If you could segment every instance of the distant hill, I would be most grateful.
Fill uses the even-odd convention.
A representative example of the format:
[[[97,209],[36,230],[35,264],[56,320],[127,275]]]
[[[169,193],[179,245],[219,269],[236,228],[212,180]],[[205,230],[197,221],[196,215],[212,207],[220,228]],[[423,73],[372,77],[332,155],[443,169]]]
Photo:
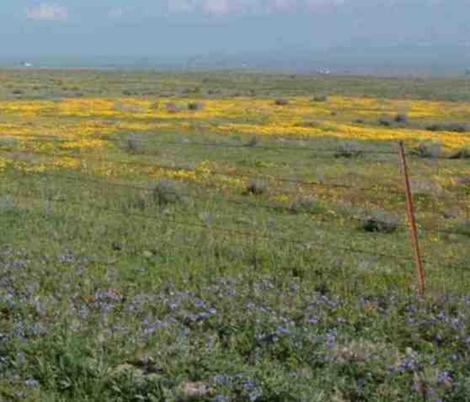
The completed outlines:
[[[360,45],[335,47],[320,49],[307,49],[291,48],[266,50],[259,52],[232,53],[224,51],[189,56],[183,55],[148,55],[140,57],[118,56],[70,56],[64,55],[44,56],[0,57],[0,66],[10,68],[25,67],[25,60],[38,68],[90,68],[113,69],[147,69],[170,70],[229,70],[284,71],[300,73],[342,74],[403,75],[409,74],[442,75],[462,75],[470,70],[470,45],[430,45],[425,43],[414,45],[361,46]]]

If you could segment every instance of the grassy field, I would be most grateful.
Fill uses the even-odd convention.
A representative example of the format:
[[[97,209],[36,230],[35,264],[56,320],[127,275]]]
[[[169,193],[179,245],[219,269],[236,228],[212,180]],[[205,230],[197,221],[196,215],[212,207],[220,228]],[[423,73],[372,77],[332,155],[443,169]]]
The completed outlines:
[[[76,71],[1,71],[0,115],[0,401],[465,401],[470,400],[470,91],[466,80],[285,76],[250,74],[182,74]],[[408,235],[402,179],[396,145],[403,140],[407,148],[421,244],[425,262],[427,293],[423,299],[416,296],[414,266]]]

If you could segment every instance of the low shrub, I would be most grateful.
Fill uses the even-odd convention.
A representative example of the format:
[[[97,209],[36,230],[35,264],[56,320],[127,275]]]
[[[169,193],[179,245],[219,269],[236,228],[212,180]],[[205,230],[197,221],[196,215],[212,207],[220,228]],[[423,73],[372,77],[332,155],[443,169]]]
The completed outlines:
[[[374,211],[361,219],[361,227],[365,232],[391,233],[395,232],[399,226],[399,222],[397,218],[389,214],[384,211]]]
[[[324,95],[317,95],[312,97],[312,102],[324,102],[328,101],[328,97]]]
[[[258,180],[253,180],[248,183],[248,184],[246,188],[246,194],[261,195],[265,193],[266,193],[267,189],[266,183],[262,182]]]
[[[469,125],[462,123],[434,123],[427,126],[425,127],[429,131],[447,131],[461,133],[465,132],[470,131],[470,125]]]
[[[462,235],[469,236],[470,238],[470,220],[465,220],[465,221],[458,223],[457,224],[455,228],[455,232]]]
[[[126,152],[132,154],[139,154],[143,152],[143,147],[141,141],[138,136],[132,135],[130,136],[129,136],[126,142],[125,147]]]
[[[161,401],[165,399],[163,388],[160,383],[161,381],[160,377],[154,373],[148,373],[130,364],[125,363],[117,366],[108,373],[105,384],[106,388],[110,390],[110,399],[115,400],[122,400],[123,394],[130,400],[136,400],[143,399],[142,395],[146,396],[145,400]]]
[[[166,111],[170,113],[176,113],[180,111],[180,109],[176,104],[169,102],[170,103],[166,103],[165,106]]]
[[[4,150],[11,150],[15,149],[18,145],[18,141],[16,138],[12,137],[1,137],[0,140],[0,149]]]
[[[463,148],[459,150],[458,150],[449,156],[449,159],[470,159],[470,149],[468,148]]]
[[[199,102],[189,102],[187,106],[188,110],[193,111],[198,111],[203,109],[204,107],[203,103]]]
[[[399,113],[392,117],[388,116],[384,116],[382,117],[378,120],[378,124],[381,126],[388,127],[395,126],[402,127],[407,125],[409,121],[408,116],[404,113]]]
[[[466,186],[470,186],[470,176],[463,176],[465,177],[461,177],[456,180],[456,184],[459,185]]]
[[[121,113],[129,113],[133,114],[142,113],[146,111],[147,110],[143,107],[139,105],[135,105],[124,102],[115,102],[113,107],[114,111]]]
[[[364,152],[358,148],[355,144],[348,142],[344,142],[346,143],[342,143],[338,146],[337,150],[334,155],[337,158],[353,158],[361,156]]]
[[[418,156],[422,158],[436,158],[440,156],[441,154],[442,149],[442,145],[440,143],[432,142],[421,142],[410,152],[414,155]]]
[[[296,123],[295,126],[299,127],[318,128],[322,127],[322,122],[321,122],[314,120],[309,119],[299,123]]]
[[[432,179],[420,178],[412,178],[410,184],[413,195],[418,196],[425,196],[433,198],[437,195],[441,194],[443,190],[442,186],[437,182]]]
[[[407,114],[401,113],[397,114],[396,114],[394,118],[394,122],[402,124],[407,124],[408,122],[408,118]]]
[[[160,206],[166,206],[170,204],[181,203],[184,199],[180,183],[174,181],[168,180],[160,180],[151,191],[151,195],[152,201],[156,204]]]
[[[289,206],[289,210],[294,213],[312,213],[318,211],[318,203],[316,199],[312,196],[299,196],[292,201]]]
[[[4,195],[0,196],[0,212],[2,212],[11,211],[16,209],[16,205],[17,203],[14,197],[10,195]]]
[[[386,117],[382,117],[378,120],[378,124],[385,127],[388,127],[392,125],[392,120],[390,118]]]
[[[259,141],[257,137],[255,136],[253,136],[249,141],[244,144],[245,146],[250,147],[254,147],[258,145],[259,143]]]
[[[289,101],[287,99],[283,98],[279,98],[275,100],[275,105],[280,106],[284,106],[289,104]]]

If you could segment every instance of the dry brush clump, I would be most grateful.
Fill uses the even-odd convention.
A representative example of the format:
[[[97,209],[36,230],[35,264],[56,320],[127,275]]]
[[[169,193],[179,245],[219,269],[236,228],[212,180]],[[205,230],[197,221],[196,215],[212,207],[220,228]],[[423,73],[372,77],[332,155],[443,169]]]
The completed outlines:
[[[465,220],[456,224],[455,231],[456,233],[470,237],[470,220]]]
[[[411,154],[415,155],[421,158],[425,158],[432,159],[437,158],[441,155],[442,151],[442,144],[435,142],[430,141],[426,142],[419,143],[413,150],[412,148]]]
[[[9,151],[13,150],[18,147],[19,142],[17,138],[11,137],[1,137],[0,140],[0,150],[5,151]]]
[[[176,113],[180,112],[180,107],[174,103],[170,102],[169,102],[165,104],[165,108],[168,113]]]
[[[311,119],[307,119],[303,121],[295,124],[296,127],[319,128],[321,128],[325,125],[320,121],[319,121]]]
[[[392,125],[392,120],[390,118],[386,117],[382,117],[378,120],[378,124],[385,127],[388,127]]]
[[[118,102],[120,101],[116,102],[115,103],[113,109],[116,112],[123,113],[136,114],[145,112],[145,108],[143,106],[124,102]]]
[[[456,151],[449,156],[449,159],[470,159],[470,148],[463,148]]]
[[[384,211],[379,210],[377,211],[373,211],[361,218],[361,227],[363,231],[370,232],[383,233],[387,234],[395,232],[398,228],[400,224],[399,220],[394,216]]]
[[[254,195],[258,196],[266,193],[268,189],[267,184],[263,181],[258,180],[256,179],[252,179],[247,185],[245,190],[245,194],[250,195]]]
[[[0,196],[0,212],[3,213],[10,211],[14,211],[17,207],[17,201],[13,196],[9,195],[4,195]]]
[[[172,204],[180,203],[184,201],[184,194],[183,189],[181,183],[175,181],[169,180],[161,180],[153,188],[151,193],[151,197],[154,203],[160,206],[166,206]]]
[[[127,153],[132,154],[140,154],[144,152],[144,147],[143,147],[141,139],[137,135],[133,134],[127,138],[125,145],[125,149]]]
[[[274,105],[281,106],[285,106],[289,104],[289,100],[285,98],[277,98],[274,103],[276,104]]]
[[[470,126],[469,124],[461,123],[454,123],[450,122],[452,123],[434,123],[427,126],[426,125],[426,130],[431,131],[446,131],[458,133],[464,133],[470,131]]]
[[[406,113],[399,113],[395,115],[394,120],[395,123],[403,124],[404,125],[408,124],[409,121],[408,116]]]
[[[470,176],[463,176],[465,177],[460,177],[456,179],[455,184],[459,186],[470,186]]]
[[[198,111],[203,110],[204,106],[205,105],[201,102],[189,102],[187,106],[188,110],[193,111]]]
[[[311,98],[312,103],[313,102],[324,102],[328,101],[328,97],[325,95],[316,95]]]
[[[186,201],[184,188],[182,183],[173,180],[163,179],[158,182],[150,189],[141,191],[133,201],[131,205],[136,208],[143,210],[157,206],[160,207],[166,207],[173,205],[184,203]]]
[[[426,196],[432,198],[443,193],[443,188],[437,181],[430,179],[418,179],[414,178],[410,180],[411,191],[413,195],[418,196]]]
[[[409,123],[408,115],[405,113],[398,113],[394,116],[385,116],[381,117],[378,121],[378,124],[385,127],[389,127],[393,126],[400,127],[404,127],[408,125]]]
[[[289,211],[293,213],[314,213],[319,211],[319,204],[315,197],[311,196],[298,196],[290,202],[289,207]]]
[[[363,155],[363,151],[355,144],[350,142],[346,142],[339,144],[335,153],[334,152],[334,157],[337,158],[354,158],[359,157]]]
[[[251,139],[244,144],[247,147],[255,147],[259,144],[259,140],[258,137],[254,136]]]

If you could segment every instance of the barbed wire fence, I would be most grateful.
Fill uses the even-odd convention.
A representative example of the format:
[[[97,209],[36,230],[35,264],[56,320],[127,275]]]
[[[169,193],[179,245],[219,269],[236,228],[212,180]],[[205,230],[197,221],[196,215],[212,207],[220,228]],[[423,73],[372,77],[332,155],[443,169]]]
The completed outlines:
[[[397,264],[408,267],[414,261],[412,257],[404,254],[388,253],[349,246],[335,245],[315,239],[302,240],[271,234],[267,235],[259,233],[250,229],[225,227],[197,222],[190,222],[181,220],[174,217],[170,218],[142,212],[128,211],[113,207],[90,202],[84,203],[68,199],[48,199],[47,202],[56,203],[64,203],[78,207],[93,208],[103,213],[118,214],[169,223],[182,227],[191,227],[202,231],[207,230],[232,236],[242,237],[248,239],[259,239],[300,246],[312,246],[328,249],[332,248],[345,253],[369,255],[390,260]],[[384,188],[383,184],[363,187],[346,183],[323,181],[300,180],[296,178],[271,175],[256,175],[238,172],[211,169],[209,175],[231,177],[246,180],[271,180],[277,183],[316,188],[320,187],[326,189],[350,189],[355,191],[376,193]],[[100,156],[86,156],[73,154],[69,152],[53,153],[49,151],[27,150],[24,151],[39,157],[52,158],[59,156],[75,159],[83,165],[91,162],[112,164],[128,166],[141,166],[177,172],[184,172],[193,173],[198,170],[192,167],[167,164],[161,164],[156,161],[130,160],[108,160]],[[62,179],[84,184],[88,184],[115,189],[119,188],[127,191],[150,192],[154,191],[153,187],[131,183],[93,177],[85,177],[74,174],[68,174],[46,171],[38,175],[51,180]],[[160,143],[175,146],[226,147],[230,148],[283,150],[283,145],[272,147],[259,145],[211,143],[197,142],[178,142],[172,141]],[[261,208],[288,213],[292,212],[288,206],[249,202],[245,199],[230,198],[224,195],[222,201],[238,206]],[[459,232],[442,228],[421,227],[418,223],[419,233],[424,234],[439,235],[468,236]],[[287,149],[304,152],[313,150],[319,154],[335,154],[339,149],[322,149],[304,148],[296,146]],[[45,201],[44,197],[11,192],[11,196],[40,202]],[[364,152],[368,155],[398,155],[396,150],[370,150]],[[387,187],[385,196],[391,194],[399,196],[405,201],[407,197],[403,190]],[[63,139],[26,136],[25,138],[35,138],[45,142],[68,141]],[[457,197],[462,198],[462,204],[466,209],[468,216],[468,194],[458,193]],[[296,194],[295,191],[284,189],[270,192],[276,194]],[[179,193],[187,197],[201,197],[194,192]],[[444,195],[436,194],[432,198],[453,201]],[[359,221],[363,218],[351,215],[347,217],[354,221]],[[455,261],[442,261],[449,267],[455,265]],[[400,223],[398,227],[407,228],[408,224]],[[113,139],[113,141],[122,143],[122,139]],[[462,268],[464,264],[458,264],[456,268]],[[415,154],[407,152],[407,157]],[[427,264],[426,257],[421,260]]]

